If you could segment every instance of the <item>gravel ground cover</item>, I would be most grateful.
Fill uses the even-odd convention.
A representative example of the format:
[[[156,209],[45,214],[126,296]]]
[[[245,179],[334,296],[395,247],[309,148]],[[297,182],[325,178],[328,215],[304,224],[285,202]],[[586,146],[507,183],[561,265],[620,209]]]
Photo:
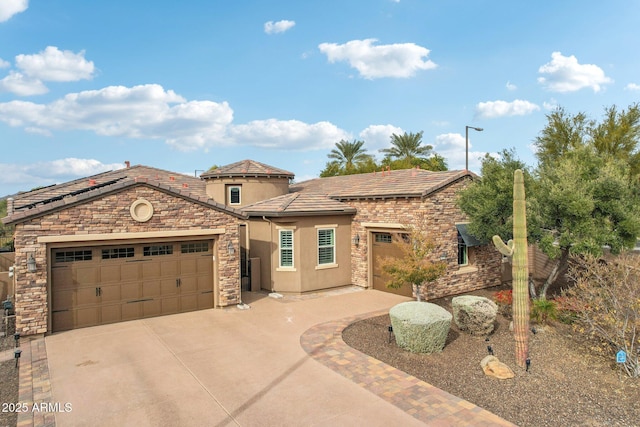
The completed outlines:
[[[513,333],[509,331],[509,319],[499,314],[494,332],[488,337],[472,336],[458,330],[453,321],[444,350],[440,353],[428,355],[414,354],[401,349],[389,337],[388,327],[391,323],[388,314],[355,322],[343,331],[343,339],[350,346],[360,351],[492,412],[522,427],[563,426],[640,426],[640,380],[621,376],[615,364],[615,355],[605,358],[594,354],[586,343],[567,325],[557,322],[547,326],[535,325],[536,333],[530,333],[529,347],[531,363],[529,372],[516,366]],[[489,344],[496,356],[514,370],[516,377],[509,380],[499,380],[485,376],[479,363],[488,353]],[[451,311],[451,297],[431,301]],[[490,297],[502,288],[473,292],[473,294]]]

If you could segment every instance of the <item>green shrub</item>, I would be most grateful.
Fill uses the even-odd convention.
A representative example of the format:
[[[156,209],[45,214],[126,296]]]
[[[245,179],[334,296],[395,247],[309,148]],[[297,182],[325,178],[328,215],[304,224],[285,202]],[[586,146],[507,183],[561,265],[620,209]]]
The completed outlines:
[[[544,299],[534,299],[532,305],[531,316],[536,323],[545,324],[550,320],[555,320],[557,317],[557,309],[555,301]]]

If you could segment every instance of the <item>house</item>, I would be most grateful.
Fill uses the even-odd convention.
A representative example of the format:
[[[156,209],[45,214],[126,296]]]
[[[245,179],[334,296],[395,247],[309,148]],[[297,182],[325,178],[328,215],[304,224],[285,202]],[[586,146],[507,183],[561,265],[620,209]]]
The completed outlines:
[[[413,169],[316,179],[293,184],[294,174],[249,159],[208,171],[197,178],[127,162],[125,168],[20,194],[8,201],[8,214],[2,222],[15,225],[15,305],[17,330],[23,334],[36,334],[174,313],[240,304],[242,291],[261,289],[281,293],[302,293],[349,285],[411,295],[411,289],[389,290],[375,260],[382,256],[394,256],[393,236],[405,233],[404,226],[424,217],[437,246],[434,256],[448,264],[446,275],[423,292],[427,299],[500,284],[500,255],[492,248],[477,241],[465,231],[465,217],[455,204],[456,193],[475,177],[468,171],[435,172]]]

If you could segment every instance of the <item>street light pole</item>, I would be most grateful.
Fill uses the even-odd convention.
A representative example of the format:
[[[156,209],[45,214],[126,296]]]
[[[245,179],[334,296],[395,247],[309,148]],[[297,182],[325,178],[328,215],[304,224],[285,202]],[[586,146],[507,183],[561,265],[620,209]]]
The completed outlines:
[[[476,127],[470,126],[465,126],[465,137],[466,145],[465,144],[466,159],[465,168],[468,172],[469,168],[468,161],[469,148],[468,140],[469,142],[468,132],[469,128],[480,132],[483,131],[483,128]]]

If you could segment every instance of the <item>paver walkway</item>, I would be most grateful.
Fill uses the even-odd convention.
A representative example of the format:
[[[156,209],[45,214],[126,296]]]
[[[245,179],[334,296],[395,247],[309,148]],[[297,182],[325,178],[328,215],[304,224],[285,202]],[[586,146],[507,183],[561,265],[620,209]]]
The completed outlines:
[[[320,324],[309,329],[301,337],[300,341],[303,348],[316,360],[420,420],[431,426],[468,426],[483,427],[512,426],[515,425],[467,401],[452,395],[348,346],[342,339],[342,331],[352,323],[367,318],[386,314],[389,310],[384,310]]]

